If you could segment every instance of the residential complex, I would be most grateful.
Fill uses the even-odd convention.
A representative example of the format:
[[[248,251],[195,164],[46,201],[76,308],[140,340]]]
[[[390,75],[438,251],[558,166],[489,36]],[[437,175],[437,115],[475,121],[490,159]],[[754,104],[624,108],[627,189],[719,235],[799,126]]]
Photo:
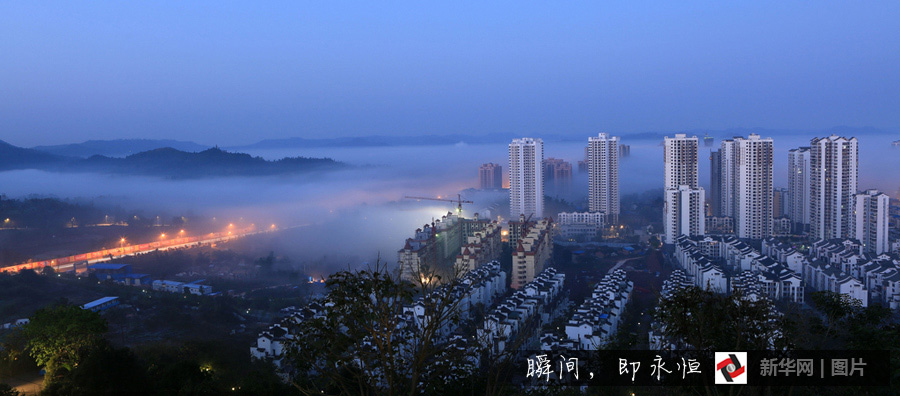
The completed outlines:
[[[529,348],[528,338],[558,315],[558,306],[565,282],[565,274],[557,272],[554,268],[547,268],[531,281],[521,287],[509,297],[502,301],[492,310],[487,313],[481,326],[476,331],[476,338],[480,344],[488,346],[489,354],[495,356],[503,352],[508,348],[525,349]]]
[[[569,350],[596,350],[600,349],[609,343],[619,330],[626,305],[629,301],[634,287],[633,282],[627,280],[626,272],[620,269],[603,277],[594,288],[591,294],[575,311],[565,326],[564,337],[558,332],[544,333],[541,338],[541,349],[547,351],[562,349]]]
[[[460,270],[467,270],[489,261],[497,259],[501,249],[497,248],[500,242],[500,225],[496,220],[482,219],[476,213],[472,219],[463,218],[449,211],[447,214],[429,224],[415,230],[413,237],[406,239],[404,247],[398,250],[398,267],[403,278],[414,281],[418,280],[429,271],[448,279],[458,275]],[[468,258],[459,256],[469,250]]]
[[[512,275],[511,287],[517,289],[522,287],[533,280],[537,274],[541,272],[547,264],[552,256],[553,243],[551,235],[552,227],[552,221],[546,218],[535,222],[534,225],[528,226],[522,233],[517,242],[517,246],[512,255]]]

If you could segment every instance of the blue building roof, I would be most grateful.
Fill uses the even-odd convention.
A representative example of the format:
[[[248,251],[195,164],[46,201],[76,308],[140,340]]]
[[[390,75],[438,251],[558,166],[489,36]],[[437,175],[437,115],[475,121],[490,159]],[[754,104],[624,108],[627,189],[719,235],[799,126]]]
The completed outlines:
[[[97,300],[88,303],[82,306],[83,309],[88,310],[98,306],[118,299],[118,297],[104,297]]]

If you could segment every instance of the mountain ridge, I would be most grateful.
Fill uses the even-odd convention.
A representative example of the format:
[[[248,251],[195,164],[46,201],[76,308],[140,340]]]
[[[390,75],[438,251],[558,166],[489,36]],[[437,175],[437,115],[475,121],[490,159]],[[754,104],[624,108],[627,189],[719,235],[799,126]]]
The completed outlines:
[[[85,158],[60,156],[33,149],[18,147],[0,140],[0,171],[7,170],[35,169],[54,172],[85,172],[155,176],[180,179],[231,176],[266,176],[284,174],[291,174],[342,169],[350,165],[327,158],[289,157],[271,161],[245,153],[229,152],[216,147],[197,152],[188,152],[169,147],[164,147],[132,154],[122,158],[96,155]]]

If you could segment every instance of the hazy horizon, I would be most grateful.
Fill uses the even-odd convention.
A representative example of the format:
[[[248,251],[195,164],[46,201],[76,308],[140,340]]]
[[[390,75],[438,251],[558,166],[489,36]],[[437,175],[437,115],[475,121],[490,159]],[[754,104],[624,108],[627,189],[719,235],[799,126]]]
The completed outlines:
[[[524,136],[551,133],[590,135],[602,130],[621,135],[643,132],[764,127],[779,129],[825,129],[840,125],[893,129],[900,126],[900,28],[896,23],[900,2],[855,3],[821,2],[802,4],[764,1],[745,4],[723,4],[719,2],[618,4],[585,2],[566,7],[538,2],[433,4],[427,3],[365,4],[275,2],[267,4],[173,3],[0,3],[0,50],[4,55],[0,101],[0,137],[21,147],[76,142],[93,139],[148,138],[188,140],[209,145],[231,146],[272,138],[384,135],[515,133]]]

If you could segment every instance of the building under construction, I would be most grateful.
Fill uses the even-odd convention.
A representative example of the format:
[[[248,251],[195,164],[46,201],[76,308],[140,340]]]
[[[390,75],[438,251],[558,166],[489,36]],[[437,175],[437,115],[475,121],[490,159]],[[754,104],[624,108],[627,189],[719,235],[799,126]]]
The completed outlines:
[[[433,273],[445,279],[449,279],[466,271],[474,269],[488,262],[498,259],[501,251],[501,228],[497,220],[479,219],[477,212],[472,219],[467,219],[451,212],[416,230],[414,236],[406,240],[403,248],[398,251],[398,266],[403,279],[414,281],[427,281],[427,275]],[[421,278],[426,275],[426,279]]]

